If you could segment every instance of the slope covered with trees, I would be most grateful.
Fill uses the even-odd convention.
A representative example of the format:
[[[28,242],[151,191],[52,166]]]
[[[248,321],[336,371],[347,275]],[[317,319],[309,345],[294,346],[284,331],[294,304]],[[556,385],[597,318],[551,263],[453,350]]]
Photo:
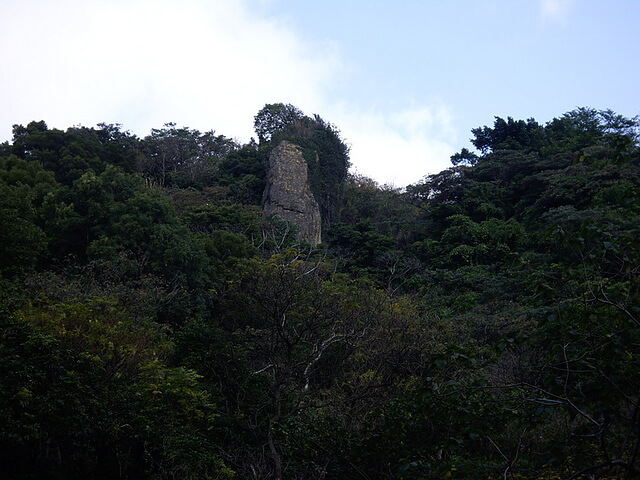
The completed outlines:
[[[254,118],[258,140],[242,145],[222,135],[168,124],[141,139],[113,124],[54,130],[41,121],[14,127],[14,141],[0,145],[0,464],[6,478],[125,479],[260,479],[615,478],[640,476],[640,296],[640,160],[638,120],[582,107],[546,123],[496,118],[494,124],[472,130],[475,152],[463,149],[452,157],[452,167],[400,191],[348,173],[349,150],[336,127],[318,116],[309,117],[291,104],[266,105]],[[314,249],[296,240],[295,229],[261,212],[269,152],[283,139],[299,144],[308,164],[312,191],[321,206],[325,243]]]

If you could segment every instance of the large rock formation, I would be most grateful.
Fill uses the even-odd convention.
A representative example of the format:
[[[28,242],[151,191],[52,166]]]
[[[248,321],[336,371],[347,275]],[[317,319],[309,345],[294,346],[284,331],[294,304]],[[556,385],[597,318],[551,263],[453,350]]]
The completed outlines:
[[[283,140],[270,154],[265,199],[264,211],[266,215],[275,215],[280,218],[295,225],[299,228],[299,239],[315,246],[321,242],[321,218],[319,206],[312,193],[308,181],[308,166],[299,147],[292,143]]]

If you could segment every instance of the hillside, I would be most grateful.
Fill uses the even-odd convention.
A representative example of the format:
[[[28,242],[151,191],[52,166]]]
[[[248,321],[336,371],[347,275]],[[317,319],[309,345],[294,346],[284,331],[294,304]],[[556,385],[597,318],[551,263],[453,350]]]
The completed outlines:
[[[13,142],[0,145],[0,218],[0,464],[7,479],[317,479],[619,478],[640,476],[640,157],[638,120],[582,107],[542,125],[534,120],[495,119],[494,125],[472,129],[474,152],[464,149],[451,158],[453,166],[401,191],[349,173],[349,150],[337,127],[317,116],[309,117],[292,105],[268,104],[255,116],[256,139],[242,146],[223,135],[168,124],[139,139],[116,124],[51,130],[43,120],[14,126]],[[322,243],[314,247],[300,240],[298,227],[264,211],[271,153],[279,144],[292,145],[307,165],[304,178],[318,211]]]

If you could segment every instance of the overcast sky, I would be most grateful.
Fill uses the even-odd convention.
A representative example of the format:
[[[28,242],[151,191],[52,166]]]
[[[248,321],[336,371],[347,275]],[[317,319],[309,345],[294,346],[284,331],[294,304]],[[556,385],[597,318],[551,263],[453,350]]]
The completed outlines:
[[[203,131],[211,130],[246,143],[253,135],[253,116],[267,103],[290,103],[335,124],[351,146],[353,171],[401,187],[450,166],[449,156],[469,145],[471,128],[493,124],[494,116],[535,119],[544,123],[576,107],[609,108],[630,118],[640,114],[640,0],[149,0],[0,0],[0,142],[11,139],[11,126],[44,119],[50,128],[115,123],[141,137],[169,122]]]

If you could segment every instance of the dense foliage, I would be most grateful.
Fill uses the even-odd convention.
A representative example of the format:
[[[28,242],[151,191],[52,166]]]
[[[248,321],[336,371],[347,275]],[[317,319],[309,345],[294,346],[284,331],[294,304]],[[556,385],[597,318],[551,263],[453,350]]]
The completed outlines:
[[[509,118],[472,130],[475,153],[465,148],[451,158],[453,166],[401,191],[349,173],[349,150],[336,127],[317,116],[309,117],[291,104],[266,105],[255,117],[256,140],[242,146],[220,134],[167,125],[140,139],[114,124],[51,130],[43,121],[15,126],[13,142],[0,145],[0,459],[3,479],[380,479],[602,479],[640,476],[640,124],[612,112],[579,108],[545,124]],[[299,144],[309,167],[311,188],[322,208],[324,244],[314,249],[297,241],[294,229],[260,211],[270,152],[283,139]]]
[[[300,146],[308,165],[310,187],[320,207],[323,226],[326,230],[339,219],[344,187],[350,165],[349,158],[349,148],[341,137],[338,129],[332,124],[323,120],[318,114],[311,117],[306,116],[297,108],[288,104],[268,104],[255,115],[254,127],[262,143],[274,146],[282,140],[289,140]]]

